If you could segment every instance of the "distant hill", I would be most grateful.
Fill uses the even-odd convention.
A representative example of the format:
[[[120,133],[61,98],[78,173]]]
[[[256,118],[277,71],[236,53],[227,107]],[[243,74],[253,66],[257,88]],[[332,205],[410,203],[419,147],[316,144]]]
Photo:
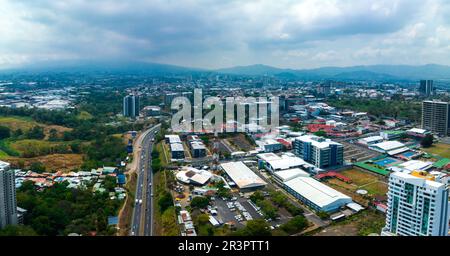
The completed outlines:
[[[108,61],[92,61],[85,60],[81,61],[62,61],[40,62],[14,69],[4,70],[1,72],[24,72],[31,73],[54,72],[81,73],[112,73],[141,74],[182,74],[200,72],[211,72],[206,70],[195,68],[191,68],[165,64],[142,62],[135,62],[114,60]]]
[[[238,66],[227,68],[212,70],[186,67],[156,63],[142,62],[122,61],[117,59],[108,61],[91,61],[87,60],[77,61],[57,61],[41,62],[14,69],[0,71],[0,73],[15,72],[35,73],[52,72],[91,73],[91,74],[104,73],[131,74],[156,75],[167,74],[177,75],[196,74],[211,74],[215,73],[222,74],[242,75],[253,76],[273,76],[284,79],[325,79],[383,81],[405,80],[416,81],[422,79],[447,80],[450,81],[450,66],[431,64],[419,66],[403,65],[378,65],[362,66],[340,67],[324,67],[312,69],[287,69],[274,67],[260,64],[245,66]]]
[[[260,64],[256,65],[240,66],[216,70],[216,72],[228,74],[259,76],[267,75],[287,78],[292,77],[303,79],[307,78],[326,79],[371,80],[408,80],[431,79],[450,79],[450,66],[431,64],[419,66],[401,65],[379,65],[363,66],[341,67],[325,67],[313,69],[303,69],[299,70],[289,69],[282,69]]]

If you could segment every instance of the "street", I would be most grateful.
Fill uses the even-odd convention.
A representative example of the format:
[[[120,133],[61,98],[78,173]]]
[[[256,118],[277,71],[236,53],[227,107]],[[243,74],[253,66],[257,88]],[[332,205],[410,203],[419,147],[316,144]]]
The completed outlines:
[[[153,141],[155,136],[155,132],[159,130],[161,125],[158,124],[143,133],[139,138],[136,146],[141,149],[137,162],[137,176],[136,193],[132,221],[131,235],[138,236],[151,236],[153,233],[152,225],[153,219],[153,202],[152,198],[153,194],[152,185],[153,173],[151,167],[151,155],[153,148]]]

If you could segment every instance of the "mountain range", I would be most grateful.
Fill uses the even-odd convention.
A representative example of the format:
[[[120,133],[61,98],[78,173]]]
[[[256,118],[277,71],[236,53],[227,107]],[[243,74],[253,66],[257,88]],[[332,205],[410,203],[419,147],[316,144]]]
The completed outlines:
[[[8,70],[3,70],[2,73],[9,72],[30,72],[34,73],[45,72],[72,72],[93,73],[98,72],[136,74],[187,74],[191,73],[200,74],[222,74],[252,76],[272,76],[283,79],[306,79],[355,80],[380,81],[396,81],[394,80],[414,81],[422,79],[445,80],[450,81],[450,66],[431,64],[418,66],[406,65],[375,65],[361,66],[339,67],[324,67],[312,69],[287,69],[274,67],[260,64],[244,66],[238,66],[220,69],[205,69],[185,67],[165,64],[142,62],[118,61],[60,61],[58,62],[43,62]]]

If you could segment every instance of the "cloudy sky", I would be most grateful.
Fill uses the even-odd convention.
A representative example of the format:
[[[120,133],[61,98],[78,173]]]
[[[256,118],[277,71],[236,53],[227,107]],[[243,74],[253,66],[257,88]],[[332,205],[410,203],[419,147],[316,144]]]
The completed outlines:
[[[0,68],[51,60],[106,59],[137,60],[206,68],[216,68],[259,63],[281,67],[300,68],[310,68],[322,66],[343,66],[377,64],[450,64],[450,0],[284,0],[261,1],[251,0],[130,0],[126,1],[100,0],[0,0]]]

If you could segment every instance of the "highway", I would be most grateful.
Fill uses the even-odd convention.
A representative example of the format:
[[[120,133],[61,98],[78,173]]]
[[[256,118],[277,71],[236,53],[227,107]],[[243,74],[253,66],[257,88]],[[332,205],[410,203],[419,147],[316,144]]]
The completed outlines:
[[[131,236],[151,236],[153,233],[152,222],[153,224],[153,194],[152,185],[153,173],[151,167],[151,155],[153,148],[153,141],[155,136],[155,132],[159,131],[161,126],[160,124],[159,124],[145,131],[138,139],[137,143],[135,143],[135,150],[139,149],[138,159],[136,159],[137,163],[137,179],[135,199],[132,220]]]

